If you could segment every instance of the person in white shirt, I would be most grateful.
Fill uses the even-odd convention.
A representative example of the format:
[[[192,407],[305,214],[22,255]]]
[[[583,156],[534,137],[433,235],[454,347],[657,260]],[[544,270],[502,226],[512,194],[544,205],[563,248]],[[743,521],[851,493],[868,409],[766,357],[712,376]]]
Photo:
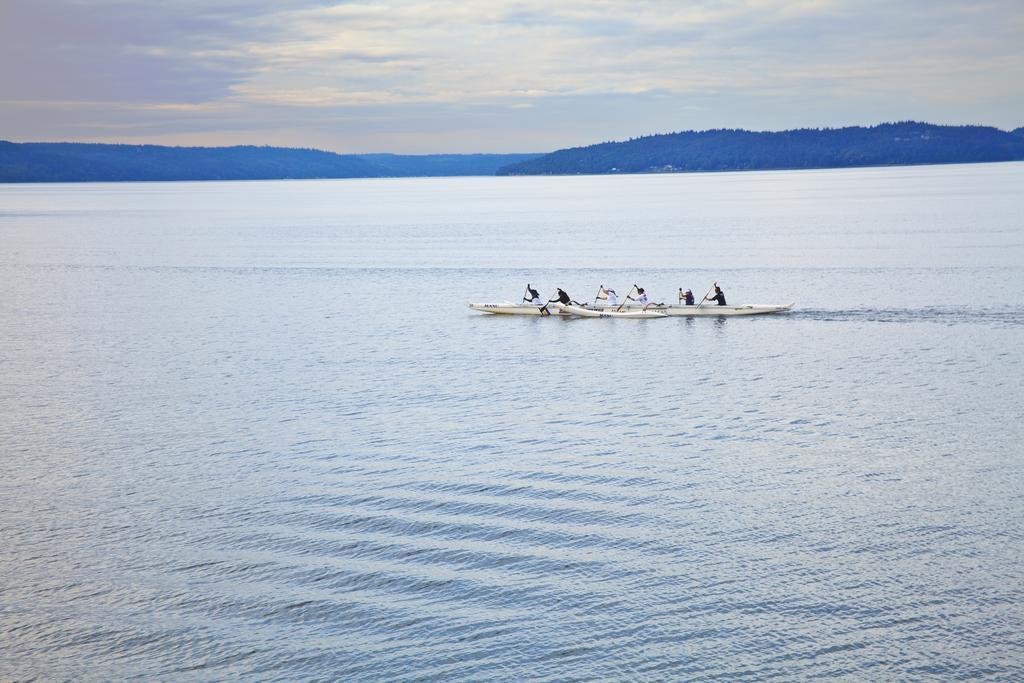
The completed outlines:
[[[607,306],[617,306],[617,295],[614,289],[608,288],[604,288],[602,286],[597,298],[607,300]]]
[[[664,303],[651,303],[648,296],[643,287],[637,287],[636,291],[639,296],[635,299],[627,295],[627,300],[633,300],[640,304],[645,308],[651,305],[658,306],[664,306]]]

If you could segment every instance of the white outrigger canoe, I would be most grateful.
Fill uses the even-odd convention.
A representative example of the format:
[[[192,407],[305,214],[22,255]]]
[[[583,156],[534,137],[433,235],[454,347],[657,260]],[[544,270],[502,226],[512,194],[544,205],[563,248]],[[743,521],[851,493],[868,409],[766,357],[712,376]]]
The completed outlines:
[[[524,303],[519,304],[508,302],[499,302],[497,303],[468,303],[471,309],[486,313],[508,315],[526,315],[535,316],[558,315],[562,314],[561,308],[561,304],[549,304],[545,307],[532,304]]]
[[[546,307],[526,303],[499,302],[495,303],[468,303],[471,309],[485,313],[507,315],[548,316],[552,315],[607,318],[648,319],[668,317],[695,317],[740,316],[789,312],[795,304],[748,304],[739,306],[699,305],[669,305],[663,306],[649,305],[645,308],[637,305],[628,305],[621,308],[599,305],[595,308],[555,303],[549,303]]]
[[[644,310],[637,308],[618,311],[610,308],[605,310],[557,303],[549,303],[546,308],[532,304],[517,304],[509,302],[497,303],[470,303],[469,308],[489,314],[542,316],[551,315],[608,318],[642,319],[659,318],[664,318],[668,315],[661,311]]]
[[[650,305],[645,309],[639,306],[624,306],[621,311],[640,311],[644,310],[662,313],[667,316],[680,317],[711,316],[739,316],[787,312],[792,309],[795,303],[770,305],[764,304],[749,304],[738,306],[720,306],[716,304],[708,305],[670,305],[662,306]]]

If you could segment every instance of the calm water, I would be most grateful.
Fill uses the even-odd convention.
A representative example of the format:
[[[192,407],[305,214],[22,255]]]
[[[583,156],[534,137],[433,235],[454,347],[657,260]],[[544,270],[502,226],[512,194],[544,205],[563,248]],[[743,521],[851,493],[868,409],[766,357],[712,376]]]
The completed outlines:
[[[656,176],[0,186],[0,678],[58,679],[633,680],[846,678],[880,680],[1024,678],[1024,163],[920,168]],[[716,279],[733,303],[797,302],[790,316],[739,319],[575,320],[489,317],[467,310],[467,300],[518,300],[526,282],[589,299],[601,283],[625,292],[634,281],[669,300],[681,285],[701,294]]]

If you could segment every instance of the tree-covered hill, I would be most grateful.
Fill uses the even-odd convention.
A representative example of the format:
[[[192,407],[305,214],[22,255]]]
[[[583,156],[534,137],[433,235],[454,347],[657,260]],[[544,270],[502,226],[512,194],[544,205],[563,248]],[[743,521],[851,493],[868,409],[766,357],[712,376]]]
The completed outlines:
[[[584,147],[560,150],[538,158],[504,167],[497,172],[501,175],[590,174],[794,169],[980,162],[1024,160],[1024,137],[990,127],[976,126],[943,126],[914,122],[900,122],[867,127],[851,127],[835,129],[803,129],[778,132],[757,132],[729,129],[683,132],[642,137],[623,142],[610,142]]]
[[[373,177],[382,175],[378,168],[356,157],[339,155],[310,149],[294,149],[248,146],[215,148],[67,143],[19,143],[0,142],[0,182],[66,182],[89,181],[219,180],[300,178],[334,178]]]
[[[588,174],[789,169],[1024,160],[1024,127],[1008,132],[984,126],[943,126],[914,122],[902,122],[875,126],[766,132],[724,129],[674,133],[562,150],[546,155],[528,154],[410,155],[381,154],[343,155],[318,150],[256,146],[218,147],[180,147],[70,143],[16,143],[0,141],[0,182],[43,182],[345,178],[430,176]]]
[[[16,143],[0,141],[0,182],[158,181],[169,180],[233,180],[462,175],[493,175],[499,167],[540,156],[525,154],[512,155],[490,154],[454,155],[342,155],[318,150],[256,146],[216,147],[173,147],[150,145],[121,145],[74,143]]]

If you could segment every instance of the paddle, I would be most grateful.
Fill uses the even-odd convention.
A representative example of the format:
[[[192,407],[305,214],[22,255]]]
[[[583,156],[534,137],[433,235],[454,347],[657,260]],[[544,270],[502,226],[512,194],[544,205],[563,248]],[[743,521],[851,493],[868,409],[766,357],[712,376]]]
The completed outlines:
[[[601,294],[605,291],[603,285],[600,285],[598,292],[595,296],[594,303],[596,309],[598,302],[601,298]],[[603,298],[607,299],[607,295]]]
[[[630,291],[629,291],[621,304],[617,307],[616,312],[619,312],[628,300],[633,291],[638,288],[636,284],[634,284]]]
[[[554,298],[549,298],[548,302],[541,306],[539,310],[540,310],[542,316],[546,315],[550,315],[550,311],[548,309],[548,304],[554,301]],[[555,294],[553,295],[557,296],[557,288]]]
[[[706,300],[707,295],[713,290],[716,285],[717,287],[717,282],[714,282],[712,286],[705,294],[702,298],[700,303],[698,303],[697,308],[699,308]]]
[[[526,287],[525,294],[524,292],[523,302],[530,302],[531,298],[529,297],[530,291],[530,287],[529,282]]]

